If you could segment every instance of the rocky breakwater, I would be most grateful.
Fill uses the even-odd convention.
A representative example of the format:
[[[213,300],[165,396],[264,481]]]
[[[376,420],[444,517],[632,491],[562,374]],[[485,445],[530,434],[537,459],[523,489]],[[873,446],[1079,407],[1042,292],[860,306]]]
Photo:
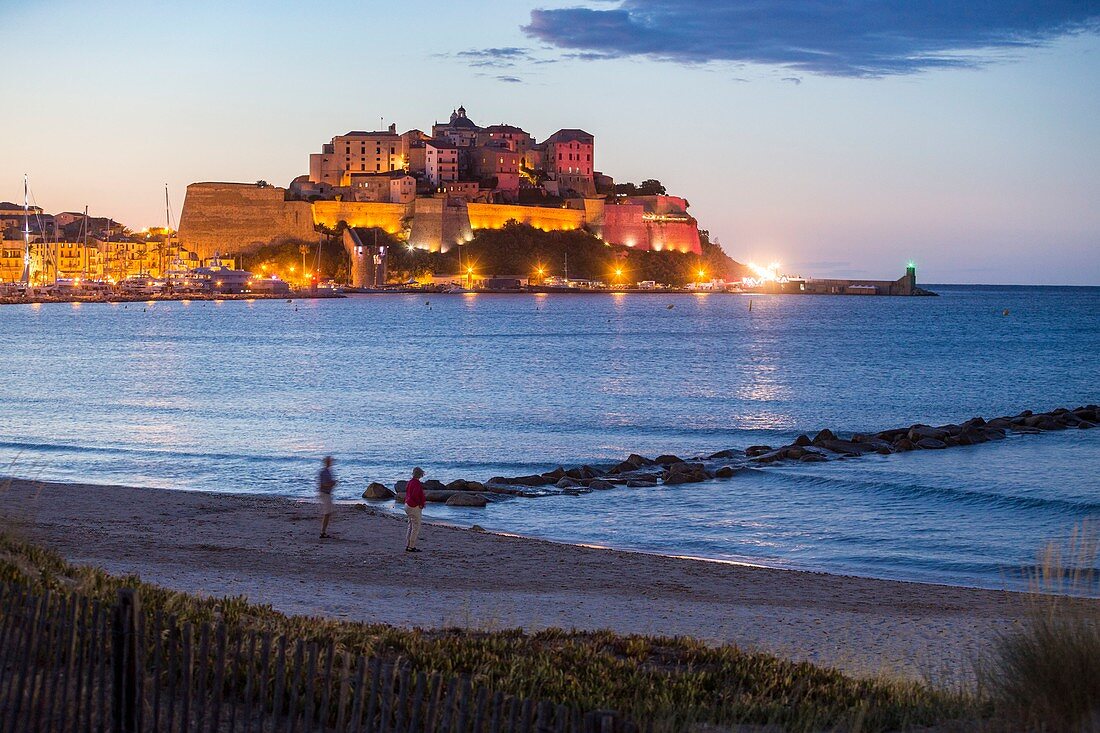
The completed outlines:
[[[782,461],[819,462],[837,458],[854,458],[872,453],[884,455],[917,450],[940,450],[955,447],[976,445],[1004,439],[1008,433],[1030,434],[1071,429],[1090,429],[1100,424],[1100,409],[1095,404],[1073,409],[1060,408],[1043,414],[1025,411],[1017,415],[990,418],[974,417],[962,423],[937,426],[918,424],[871,433],[855,433],[844,439],[826,428],[811,438],[803,433],[792,444],[773,448],[769,446],[753,446],[745,450],[751,463],[764,464]]]
[[[1089,405],[1072,409],[1061,408],[1045,413],[1022,412],[1017,415],[990,418],[974,417],[962,423],[937,426],[918,424],[870,433],[852,433],[844,437],[828,429],[821,430],[812,438],[806,434],[800,435],[790,444],[777,447],[762,445],[729,449],[689,459],[667,454],[651,459],[635,453],[615,465],[584,465],[567,469],[561,466],[543,473],[511,477],[496,476],[483,483],[461,479],[445,484],[436,480],[424,481],[425,494],[428,502],[465,507],[483,507],[492,502],[512,497],[575,496],[618,488],[641,488],[697,483],[717,479],[731,479],[742,472],[780,462],[822,462],[855,458],[871,454],[888,455],[907,451],[938,450],[1004,440],[1009,433],[1030,434],[1071,429],[1090,429],[1100,424],[1100,407]],[[392,489],[378,483],[371,483],[363,494],[363,499],[403,501],[406,481],[398,481]]]

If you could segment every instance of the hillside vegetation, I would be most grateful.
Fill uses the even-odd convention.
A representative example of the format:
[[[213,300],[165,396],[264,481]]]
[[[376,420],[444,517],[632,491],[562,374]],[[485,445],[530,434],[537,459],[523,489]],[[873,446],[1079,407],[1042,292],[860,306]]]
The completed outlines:
[[[679,286],[702,279],[721,278],[728,280],[740,279],[746,272],[745,267],[732,259],[702,231],[702,255],[632,250],[624,246],[607,244],[586,231],[543,231],[524,224],[509,222],[502,229],[476,230],[471,241],[461,246],[461,266],[457,247],[444,255],[398,248],[390,252],[389,272],[404,278],[426,274],[461,275],[470,267],[478,277],[506,276],[537,277],[541,268],[543,277],[566,276],[566,267],[570,278],[632,284],[647,280]]]

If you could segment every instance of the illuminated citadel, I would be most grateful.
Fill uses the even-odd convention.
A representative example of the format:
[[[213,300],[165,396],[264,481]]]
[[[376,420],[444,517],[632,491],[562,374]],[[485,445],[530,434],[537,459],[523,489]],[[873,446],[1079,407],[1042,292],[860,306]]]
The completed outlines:
[[[179,244],[204,259],[214,255],[241,252],[266,244],[290,241],[315,241],[318,229],[378,227],[420,249],[444,253],[473,236],[473,230],[499,228],[512,219],[545,230],[587,230],[608,243],[640,249],[701,253],[697,221],[687,212],[688,204],[684,198],[663,195],[615,196],[613,179],[595,170],[594,136],[580,129],[561,129],[540,142],[519,127],[502,124],[480,127],[459,107],[445,124],[434,124],[430,135],[415,129],[399,134],[393,124],[385,131],[353,131],[335,137],[309,158],[309,175],[299,176],[286,189],[262,183],[195,183],[188,186],[179,229]]]

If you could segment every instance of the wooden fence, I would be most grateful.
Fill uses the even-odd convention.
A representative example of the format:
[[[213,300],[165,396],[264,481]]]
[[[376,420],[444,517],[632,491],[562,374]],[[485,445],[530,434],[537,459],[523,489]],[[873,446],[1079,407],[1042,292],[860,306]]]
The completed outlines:
[[[0,733],[142,733],[149,731],[172,733],[414,733],[434,731],[449,733],[637,733],[636,727],[605,711],[583,713],[568,706],[511,697],[471,685],[470,679],[418,672],[402,662],[350,654],[330,643],[293,641],[267,633],[238,633],[221,624],[180,623],[175,617],[143,613],[136,591],[125,589],[110,606],[74,594],[34,593],[22,586],[0,586]]]

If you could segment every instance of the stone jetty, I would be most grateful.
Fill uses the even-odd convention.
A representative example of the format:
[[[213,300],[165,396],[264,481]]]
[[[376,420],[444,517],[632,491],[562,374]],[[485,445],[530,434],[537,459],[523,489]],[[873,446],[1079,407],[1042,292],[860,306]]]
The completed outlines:
[[[685,459],[669,453],[651,459],[635,453],[615,465],[584,465],[567,469],[561,466],[543,473],[511,477],[494,476],[484,483],[460,479],[444,484],[437,480],[424,481],[426,501],[466,507],[483,507],[494,501],[512,497],[539,497],[553,495],[578,495],[621,488],[641,488],[703,482],[715,479],[732,479],[742,472],[776,463],[807,463],[858,458],[870,454],[887,455],[910,451],[939,450],[1003,440],[1010,434],[1035,434],[1072,429],[1090,429],[1100,425],[1100,406],[1089,405],[1072,409],[1061,408],[1041,413],[1025,411],[1015,415],[990,418],[975,417],[961,423],[936,426],[917,424],[870,433],[839,434],[824,428],[811,438],[808,434],[799,435],[790,445],[776,446],[760,445],[722,450],[712,454]],[[392,490],[379,483],[371,483],[363,494],[363,499],[403,501],[406,481],[398,481]]]

